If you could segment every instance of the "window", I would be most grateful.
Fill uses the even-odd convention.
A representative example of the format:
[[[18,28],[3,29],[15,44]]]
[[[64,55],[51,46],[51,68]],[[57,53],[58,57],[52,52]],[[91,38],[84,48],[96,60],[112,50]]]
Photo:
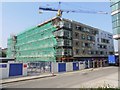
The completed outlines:
[[[65,49],[56,49],[56,55],[63,55],[61,54],[65,51],[62,51]]]
[[[98,51],[96,51],[96,54],[98,54]]]
[[[102,47],[105,49],[107,49],[107,46],[105,45]]]
[[[110,56],[111,55],[115,52],[109,52]]]
[[[100,54],[103,55],[105,53],[102,51],[100,51]]]
[[[93,45],[94,44],[90,43],[90,47],[93,47]]]
[[[91,36],[91,41],[95,41],[95,40],[94,36]]]
[[[89,56],[91,53],[91,51],[88,51]]]
[[[120,19],[115,21],[112,23],[113,28],[119,27],[120,25]]]
[[[85,39],[85,35],[83,34],[81,34],[81,37],[84,41]]]
[[[99,38],[97,38],[98,43],[99,42]]]
[[[106,40],[106,43],[109,43],[109,40]]]
[[[101,38],[101,42],[104,43],[109,43],[109,40]]]
[[[105,36],[106,38],[106,33]]]
[[[87,36],[87,40],[90,40],[91,38],[88,34]]]
[[[69,32],[68,31],[64,31],[64,34],[65,36],[69,36]]]
[[[90,45],[87,43],[85,43],[85,47],[88,47]]]
[[[77,54],[75,55],[78,55],[80,51],[79,49],[76,49],[75,53]]]
[[[112,22],[113,22],[120,19],[120,13],[118,13],[112,16]]]
[[[56,36],[63,36],[64,34],[64,30],[62,29],[58,31],[55,31],[54,34]]]
[[[102,48],[102,45],[99,45],[99,48]]]
[[[118,0],[112,0],[110,3],[111,6],[120,1]]]
[[[67,28],[71,29],[72,26],[70,22],[64,22],[64,26]]]
[[[89,43],[84,43],[83,41],[82,46],[82,47],[86,47],[89,48],[93,45]]]
[[[67,55],[68,53],[66,49],[64,51],[64,55]]]
[[[113,33],[116,34],[120,34],[120,27],[117,27],[113,29]]]
[[[55,36],[64,37],[62,36],[69,38],[71,38],[71,31],[66,30],[62,29],[61,30],[55,31],[54,34]]]
[[[82,52],[82,54],[85,54],[86,53],[84,49]]]
[[[91,51],[92,56],[94,53],[94,51]]]
[[[79,42],[77,40],[75,43],[76,46],[79,46]]]
[[[84,28],[80,26],[76,26],[76,29],[82,31],[83,31]]]
[[[73,51],[70,49],[64,49],[64,54],[65,56],[69,56],[73,54],[71,52]]]
[[[69,40],[65,39],[64,42],[65,46],[71,46],[71,40]]]
[[[93,37],[88,35],[87,36],[87,40],[93,41]]]
[[[112,39],[112,35],[108,34],[108,38]]]
[[[117,4],[112,5],[112,11],[118,10],[120,7],[120,2],[115,3]]]
[[[84,28],[84,31],[89,33],[90,31],[90,29],[88,28]]]
[[[75,32],[75,38],[79,39],[77,38],[79,38],[79,33]]]
[[[90,48],[90,43],[85,43],[85,47]]]
[[[97,33],[98,32],[94,30],[93,29],[92,34],[96,35]]]
[[[82,46],[83,47],[85,47],[85,43],[83,41]]]
[[[107,51],[106,54],[107,56]]]
[[[59,21],[59,26],[62,27],[64,26],[64,23],[61,21]]]
[[[59,44],[56,45],[61,46],[71,46],[72,42],[71,44],[71,40],[65,39],[59,39],[61,38],[57,39],[57,43]]]

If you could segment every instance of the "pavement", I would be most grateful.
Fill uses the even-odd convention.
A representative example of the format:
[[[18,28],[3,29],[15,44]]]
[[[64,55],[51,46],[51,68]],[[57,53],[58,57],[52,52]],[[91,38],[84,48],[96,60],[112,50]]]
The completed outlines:
[[[32,76],[32,78],[30,77],[26,77],[27,79],[24,78],[24,81],[23,78],[19,79],[20,80],[16,79],[17,82],[10,82],[10,78],[9,81],[9,83],[3,83],[2,87],[5,88],[90,88],[95,87],[93,88],[102,87],[112,87],[110,88],[118,87],[118,67],[103,67],[99,68],[91,69],[86,69],[78,71],[63,73],[58,73],[54,74],[57,76],[54,77],[50,74],[36,76]],[[4,82],[8,82],[8,80],[3,80]],[[48,75],[48,78],[44,78],[44,76],[47,77]]]
[[[97,87],[104,88],[118,88],[118,73],[116,73],[103,77],[98,78],[87,82],[83,83],[80,85],[75,85],[72,87],[71,88],[81,87],[84,88],[84,87],[87,88],[99,88]]]
[[[53,73],[49,74],[51,73],[47,74],[44,74],[40,75],[42,74],[31,76],[21,76],[13,77],[5,79],[0,80],[0,84],[5,84],[10,83],[23,81],[36,79],[43,78],[56,76],[51,74]]]

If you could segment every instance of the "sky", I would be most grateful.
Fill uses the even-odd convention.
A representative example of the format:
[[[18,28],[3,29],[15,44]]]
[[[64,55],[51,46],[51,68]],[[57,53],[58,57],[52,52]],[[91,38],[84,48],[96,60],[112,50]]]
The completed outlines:
[[[58,2],[50,2],[52,3],[44,2],[3,2],[1,3],[0,4],[0,8],[2,5],[2,16],[0,14],[0,19],[3,21],[1,23],[0,21],[0,25],[3,27],[0,30],[2,34],[2,37],[0,33],[0,37],[2,38],[0,41],[1,42],[0,45],[2,48],[6,48],[7,46],[7,39],[11,36],[9,35],[15,34],[15,35],[20,33],[27,29],[28,29],[37,25],[43,22],[48,19],[52,18],[52,17],[56,16],[56,12],[44,12],[41,14],[37,13],[39,12],[39,6],[43,6],[48,7],[58,8]],[[109,12],[109,14],[108,15],[100,14],[81,13],[63,13],[63,16],[61,17],[73,20],[89,25],[111,33],[113,33],[112,28],[112,24],[111,17],[110,13],[111,13],[110,3],[108,2],[62,2],[61,7],[61,9],[74,10],[80,10],[78,9],[93,11],[102,11]],[[118,46],[117,42],[115,42],[115,50],[117,50]],[[1,18],[2,17],[2,20]]]

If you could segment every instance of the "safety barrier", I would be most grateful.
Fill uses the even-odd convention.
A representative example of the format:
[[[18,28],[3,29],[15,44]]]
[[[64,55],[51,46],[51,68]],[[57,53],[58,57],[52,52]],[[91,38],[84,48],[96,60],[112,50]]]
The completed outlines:
[[[91,61],[93,60],[83,60],[85,61],[71,62],[61,62],[57,63],[55,62],[51,64],[51,71],[55,73],[56,72],[64,72],[75,71],[85,69],[92,68],[96,68],[105,66],[105,61],[100,60],[102,61],[97,60]]]
[[[54,73],[59,72],[67,72],[80,70],[88,68],[95,68],[105,66],[104,61],[103,63],[102,61],[103,65],[101,64],[100,66],[100,61],[96,62],[98,61],[83,60],[85,61],[68,62],[58,62],[60,63],[56,62],[52,62],[48,64],[43,65],[45,66],[44,68],[46,67],[51,70],[48,71]],[[0,76],[0,80],[2,78],[8,78],[12,76],[27,76],[28,72],[28,66],[30,66],[26,64],[28,63],[20,63],[11,62],[7,63],[0,63],[0,74],[1,72]],[[42,67],[41,65],[43,64],[39,64],[40,69]]]
[[[0,79],[4,78],[8,78],[9,76],[9,64],[7,63],[0,63]]]
[[[86,65],[85,66],[85,61],[82,61],[78,62],[68,62],[64,63],[66,62],[56,63],[52,63],[51,66],[51,71],[55,73],[56,72],[67,72],[80,70],[85,69]]]
[[[0,63],[0,71],[1,75],[0,73],[0,79],[12,77],[10,76],[27,76],[27,64],[25,63]]]

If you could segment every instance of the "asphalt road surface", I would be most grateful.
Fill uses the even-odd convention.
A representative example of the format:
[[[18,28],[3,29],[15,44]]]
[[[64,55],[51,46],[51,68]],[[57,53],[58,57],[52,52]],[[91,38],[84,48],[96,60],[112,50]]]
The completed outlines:
[[[3,88],[79,88],[83,87],[81,88],[86,88],[85,84],[84,86],[81,86],[85,83],[90,82],[90,83],[94,83],[99,80],[100,80],[105,77],[115,74],[117,75],[118,69],[118,67],[105,67],[103,68],[98,68],[94,70],[85,70],[72,72],[57,74],[56,76],[52,77],[43,78],[31,80],[17,82],[5,84],[3,84]],[[108,78],[110,79],[112,77],[114,77],[113,79],[117,84],[117,80],[116,78],[118,77],[114,76],[111,76],[111,77]],[[90,84],[88,83],[87,87]],[[114,79],[115,78],[115,81]]]

